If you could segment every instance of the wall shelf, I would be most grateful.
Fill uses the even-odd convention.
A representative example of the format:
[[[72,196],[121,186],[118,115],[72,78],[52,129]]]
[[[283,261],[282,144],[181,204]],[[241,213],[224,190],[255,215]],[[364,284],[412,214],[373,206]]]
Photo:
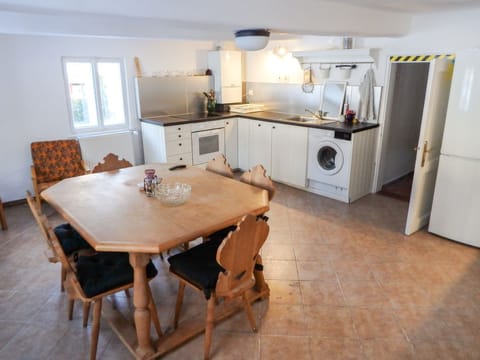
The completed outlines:
[[[292,52],[292,55],[298,59],[301,64],[326,64],[337,65],[346,64],[344,65],[353,64],[375,64],[378,57],[378,49],[350,49],[328,50],[318,50],[306,51]]]

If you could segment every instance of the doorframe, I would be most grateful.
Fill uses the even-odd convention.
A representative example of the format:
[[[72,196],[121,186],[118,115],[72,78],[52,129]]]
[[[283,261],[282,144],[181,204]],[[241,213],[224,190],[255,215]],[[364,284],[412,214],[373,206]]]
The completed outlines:
[[[393,89],[395,85],[394,78],[392,81],[392,64],[402,63],[402,58],[418,58],[418,60],[412,61],[407,61],[410,63],[430,63],[432,59],[429,57],[434,56],[443,56],[451,58],[449,59],[455,58],[454,52],[447,54],[443,51],[427,51],[427,53],[434,54],[446,54],[444,55],[422,55],[424,56],[411,55],[411,52],[405,53],[388,51],[385,55],[386,67],[385,73],[384,90],[385,99],[387,100],[381,102],[379,118],[380,131],[378,133],[376,150],[374,176],[373,177],[372,190],[375,194],[380,191],[383,185],[381,179],[383,179],[384,171],[384,165],[383,160],[386,155],[385,150],[390,129],[390,121],[386,118],[391,108],[391,98],[393,95]],[[392,56],[401,59],[395,61],[391,61]]]
[[[378,133],[376,150],[374,174],[372,187],[374,194],[380,191],[383,184],[380,184],[380,177],[383,177],[384,167],[383,161],[385,154],[385,150],[387,143],[385,139],[388,139],[388,136],[390,128],[390,122],[386,118],[390,111],[392,102],[391,99],[393,94],[394,80],[391,84],[391,68],[392,63],[390,59],[391,54],[386,54],[386,62],[387,60],[385,79],[384,90],[385,101],[382,101],[380,110],[379,123],[380,130]]]

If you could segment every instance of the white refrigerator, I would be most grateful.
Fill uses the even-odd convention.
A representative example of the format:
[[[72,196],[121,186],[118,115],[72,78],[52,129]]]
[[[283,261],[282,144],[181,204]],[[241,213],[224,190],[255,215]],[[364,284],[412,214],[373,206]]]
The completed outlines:
[[[440,157],[429,226],[429,231],[449,239],[475,246],[480,248],[480,48],[457,53],[449,99]]]

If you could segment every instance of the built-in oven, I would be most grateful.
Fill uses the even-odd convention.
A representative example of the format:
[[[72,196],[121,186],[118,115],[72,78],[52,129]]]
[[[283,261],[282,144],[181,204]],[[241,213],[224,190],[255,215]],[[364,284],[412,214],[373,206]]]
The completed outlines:
[[[224,120],[215,120],[211,121],[195,123],[192,123],[192,150],[193,164],[195,165],[207,163],[219,153],[224,154],[225,150]]]

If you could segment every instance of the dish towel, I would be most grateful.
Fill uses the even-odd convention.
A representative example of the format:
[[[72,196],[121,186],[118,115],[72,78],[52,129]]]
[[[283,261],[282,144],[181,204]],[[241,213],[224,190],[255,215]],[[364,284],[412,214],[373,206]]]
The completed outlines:
[[[358,117],[360,121],[372,121],[376,119],[374,103],[374,88],[375,84],[374,73],[372,69],[368,69],[365,74],[362,82],[359,87],[360,99],[360,103]]]

